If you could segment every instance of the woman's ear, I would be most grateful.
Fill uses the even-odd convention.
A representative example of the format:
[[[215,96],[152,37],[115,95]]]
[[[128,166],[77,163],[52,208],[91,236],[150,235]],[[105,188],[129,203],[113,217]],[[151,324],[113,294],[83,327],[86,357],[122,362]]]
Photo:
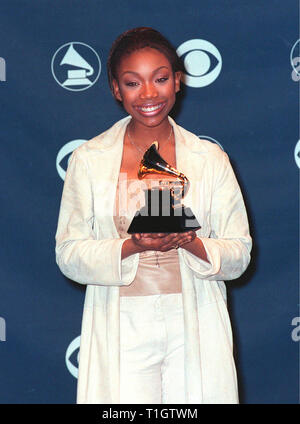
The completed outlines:
[[[176,73],[175,71],[175,91],[176,93],[180,91],[180,83],[182,75],[181,71],[177,71]]]
[[[112,81],[113,90],[113,94],[115,98],[121,102],[122,102],[122,97],[120,91],[119,85],[117,81],[114,78]]]

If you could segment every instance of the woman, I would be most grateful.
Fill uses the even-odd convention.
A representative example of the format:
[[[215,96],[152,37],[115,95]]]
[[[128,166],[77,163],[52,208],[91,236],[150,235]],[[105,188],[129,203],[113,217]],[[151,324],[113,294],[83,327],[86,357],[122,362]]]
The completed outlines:
[[[238,403],[236,374],[232,351],[232,334],[226,304],[226,291],[224,281],[238,278],[247,267],[250,259],[251,242],[246,213],[241,193],[227,156],[217,145],[200,139],[177,125],[169,116],[180,88],[181,64],[174,49],[161,34],[150,28],[137,28],[120,35],[112,46],[108,62],[108,75],[114,97],[121,103],[130,116],[116,123],[113,127],[81,146],[73,153],[66,176],[56,237],[56,256],[59,267],[66,276],[87,286],[83,317],[80,352],[77,403]],[[141,158],[153,141],[157,141],[160,155],[170,164],[188,177],[191,185],[183,203],[192,209],[201,226],[200,230],[168,234],[128,234],[127,230],[136,210],[140,209],[142,186],[138,183],[137,174]],[[160,176],[150,175],[151,183]]]

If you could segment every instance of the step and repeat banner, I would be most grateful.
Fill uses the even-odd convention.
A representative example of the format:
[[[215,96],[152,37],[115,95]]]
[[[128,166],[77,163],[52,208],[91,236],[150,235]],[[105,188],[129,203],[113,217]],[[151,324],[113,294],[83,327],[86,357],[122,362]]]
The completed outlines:
[[[299,313],[299,178],[300,152],[298,107],[300,71],[298,1],[264,0],[221,0],[217,2],[206,0],[165,0],[161,1],[117,0],[0,0],[0,89],[1,179],[0,354],[0,403],[23,404],[75,403],[82,313],[85,288],[64,277],[56,265],[54,252],[56,227],[62,190],[69,157],[75,148],[106,129],[126,115],[109,93],[106,71],[106,63],[110,46],[117,36],[127,29],[139,26],[151,26],[163,33],[172,43],[183,60],[186,74],[179,103],[172,115],[180,125],[200,136],[220,145],[228,154],[237,176],[246,202],[254,244],[251,264],[245,274],[237,280],[227,282],[228,304],[233,328],[241,403],[298,403],[300,318]]]

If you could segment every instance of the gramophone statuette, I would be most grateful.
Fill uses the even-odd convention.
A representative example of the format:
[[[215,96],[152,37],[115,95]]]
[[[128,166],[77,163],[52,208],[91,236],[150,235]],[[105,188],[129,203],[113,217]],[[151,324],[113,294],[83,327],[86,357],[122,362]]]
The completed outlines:
[[[184,232],[201,228],[196,218],[190,209],[181,204],[181,201],[188,191],[190,183],[185,175],[169,165],[158,153],[158,143],[156,140],[145,153],[141,161],[138,173],[138,178],[143,179],[146,175],[153,174],[165,175],[174,177],[178,180],[170,181],[163,179],[157,181],[158,185],[150,189],[144,190],[145,198],[145,206],[137,211],[128,229],[128,233],[159,233]]]

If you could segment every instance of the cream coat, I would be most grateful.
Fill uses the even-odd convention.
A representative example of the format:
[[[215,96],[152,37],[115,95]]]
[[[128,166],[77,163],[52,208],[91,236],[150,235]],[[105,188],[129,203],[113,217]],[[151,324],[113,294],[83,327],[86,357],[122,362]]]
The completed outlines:
[[[179,256],[184,310],[186,403],[238,403],[236,372],[232,352],[232,332],[226,304],[226,289],[223,281],[238,278],[247,267],[250,259],[251,241],[246,213],[241,193],[227,156],[216,144],[200,139],[177,125],[169,118],[174,130],[177,168],[187,176],[191,184],[189,191],[183,202],[186,206],[190,206],[202,227],[197,234],[203,241],[210,263],[205,262],[182,248],[177,249]],[[87,285],[82,324],[77,403],[119,403],[119,286],[128,285],[134,280],[139,260],[139,253],[121,260],[121,250],[124,239],[120,239],[112,216],[122,155],[124,134],[131,117],[127,117],[116,123],[112,128],[80,146],[73,154],[69,164],[63,191],[56,238],[56,255],[57,263],[63,273],[72,280]]]

